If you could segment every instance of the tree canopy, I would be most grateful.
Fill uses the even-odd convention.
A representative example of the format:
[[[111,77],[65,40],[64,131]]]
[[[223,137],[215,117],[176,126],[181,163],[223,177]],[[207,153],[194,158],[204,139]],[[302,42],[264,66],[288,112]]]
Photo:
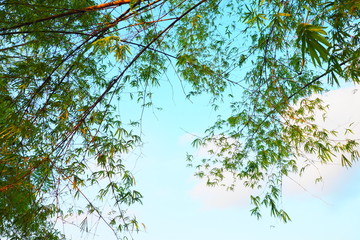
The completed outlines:
[[[58,219],[64,220],[77,214],[85,217],[79,228],[86,229],[86,217],[93,214],[106,224],[118,239],[127,237],[127,233],[142,228],[136,218],[126,214],[125,207],[142,201],[142,194],[134,189],[135,179],[123,160],[127,153],[141,144],[141,118],[125,123],[115,102],[127,98],[131,99],[143,108],[152,106],[152,96],[161,85],[162,74],[172,67],[178,76],[170,81],[181,81],[186,99],[207,93],[211,105],[220,112],[218,120],[204,132],[204,136],[193,141],[194,147],[217,146],[209,151],[209,158],[198,161],[188,154],[188,159],[195,168],[197,176],[208,179],[208,185],[220,184],[227,173],[244,182],[244,187],[263,189],[263,194],[251,197],[253,208],[250,213],[260,218],[262,205],[269,208],[272,215],[288,222],[289,217],[279,204],[283,176],[304,171],[298,164],[301,158],[311,164],[313,160],[307,156],[311,154],[325,164],[339,157],[343,165],[349,168],[359,157],[356,141],[350,138],[334,141],[337,132],[319,127],[314,121],[314,112],[327,110],[321,100],[310,96],[347,82],[359,83],[360,32],[359,27],[360,2],[355,0],[251,0],[247,1],[195,0],[125,0],[111,1],[89,0],[32,0],[0,0],[0,236],[10,239],[62,239],[66,237],[54,227]],[[110,198],[113,212],[107,214],[100,206]],[[85,203],[86,208],[68,202],[68,198]],[[223,108],[231,110],[231,115],[220,115]],[[87,189],[95,189],[96,196],[90,196]]]

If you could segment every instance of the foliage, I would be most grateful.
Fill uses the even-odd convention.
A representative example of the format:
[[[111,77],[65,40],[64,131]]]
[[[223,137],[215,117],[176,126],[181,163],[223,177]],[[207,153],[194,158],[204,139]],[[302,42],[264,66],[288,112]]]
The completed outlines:
[[[197,166],[197,176],[208,178],[209,185],[220,184],[226,174],[231,173],[235,179],[241,179],[246,187],[263,189],[263,194],[250,197],[254,206],[251,213],[259,217],[261,206],[269,207],[271,215],[286,221],[291,220],[280,204],[282,178],[292,172],[298,172],[298,160],[312,153],[324,163],[329,162],[339,153],[344,166],[349,166],[359,157],[354,140],[334,141],[331,137],[336,132],[319,128],[314,122],[314,112],[325,108],[319,99],[308,98],[314,93],[324,92],[327,86],[335,86],[344,81],[359,83],[359,2],[354,0],[301,0],[297,1],[267,0],[234,1],[208,0],[155,0],[151,1],[123,0],[108,2],[85,0],[34,1],[14,0],[1,0],[0,5],[0,92],[2,113],[0,117],[0,235],[10,239],[60,239],[65,237],[54,227],[58,218],[63,221],[75,214],[83,218],[80,228],[87,232],[87,219],[91,214],[104,222],[118,238],[126,237],[131,231],[140,229],[136,218],[127,215],[123,207],[141,201],[142,195],[134,189],[135,181],[125,162],[126,154],[141,144],[139,121],[123,122],[124,117],[113,100],[122,100],[128,94],[131,99],[136,99],[141,107],[151,106],[152,88],[160,86],[162,74],[171,62],[188,89],[187,98],[206,92],[211,95],[210,103],[217,109],[221,109],[223,100],[230,98],[231,116],[222,116],[205,132],[205,136],[194,141],[195,146],[215,145],[216,149],[210,150],[211,156],[198,164],[190,155],[189,159]],[[99,207],[108,200],[117,214],[108,214]],[[70,195],[74,201],[85,202],[86,207],[68,206],[65,201]],[[87,194],[86,189],[97,189],[96,201]]]

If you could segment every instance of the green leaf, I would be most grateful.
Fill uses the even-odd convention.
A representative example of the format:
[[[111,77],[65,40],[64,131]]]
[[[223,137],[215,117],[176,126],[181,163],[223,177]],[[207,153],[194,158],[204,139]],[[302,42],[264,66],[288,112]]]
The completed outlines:
[[[343,154],[341,156],[341,162],[342,166],[347,168],[352,166],[352,162]]]
[[[322,62],[327,62],[329,55],[329,49],[331,45],[327,39],[321,35],[326,35],[325,27],[317,26],[306,23],[300,23],[296,29],[297,37],[297,43],[300,44],[303,59],[305,59],[305,54],[309,54],[311,58],[314,65],[320,65],[321,67]]]

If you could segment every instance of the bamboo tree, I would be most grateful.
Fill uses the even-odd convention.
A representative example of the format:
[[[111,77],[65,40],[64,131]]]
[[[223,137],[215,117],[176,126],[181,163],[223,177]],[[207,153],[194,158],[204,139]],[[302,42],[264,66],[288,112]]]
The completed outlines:
[[[60,239],[65,237],[54,227],[57,219],[66,220],[69,216],[78,215],[83,219],[79,227],[86,232],[88,216],[95,215],[120,239],[141,228],[136,218],[126,215],[125,207],[141,201],[143,195],[134,189],[135,180],[124,162],[127,153],[142,143],[137,118],[129,124],[122,122],[114,100],[124,98],[127,92],[142,107],[150,106],[153,87],[161,86],[161,77],[171,63],[180,77],[180,81],[190,88],[186,97],[208,93],[215,110],[225,107],[233,112],[230,116],[222,116],[206,130],[204,137],[195,140],[193,144],[197,147],[213,144],[218,147],[209,152],[211,156],[199,163],[189,155],[189,159],[197,168],[196,176],[208,178],[208,185],[220,184],[226,174],[231,173],[235,179],[243,180],[245,187],[264,189],[264,194],[250,197],[254,206],[250,213],[260,218],[262,206],[269,207],[271,215],[289,221],[289,216],[280,206],[282,178],[292,172],[300,172],[298,161],[312,153],[324,163],[331,162],[339,153],[344,166],[350,166],[359,156],[355,140],[335,141],[330,137],[336,132],[318,127],[314,122],[314,112],[326,109],[319,99],[311,100],[312,93],[322,93],[330,86],[340,86],[344,82],[359,83],[359,31],[357,21],[359,17],[359,4],[353,0],[331,2],[319,0],[283,1],[163,0],[75,1],[71,0],[43,1],[3,0],[0,4],[0,108],[2,112],[0,116],[0,235],[10,239]],[[116,214],[109,215],[101,210],[101,200],[112,199],[112,206]],[[69,207],[64,199],[68,196],[85,203],[86,207]],[[96,189],[98,202],[86,193],[87,188]],[[231,98],[229,106],[221,106],[222,100]],[[107,74],[114,65],[120,71]]]

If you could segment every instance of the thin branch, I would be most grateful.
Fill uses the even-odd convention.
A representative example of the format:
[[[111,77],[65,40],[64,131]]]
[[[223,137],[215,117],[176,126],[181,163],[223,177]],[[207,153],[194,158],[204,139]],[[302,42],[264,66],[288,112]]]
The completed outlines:
[[[73,34],[89,36],[92,34],[90,34],[79,32],[74,32],[64,31],[48,30],[43,30],[37,31],[39,30],[35,30],[33,31],[26,31],[12,32],[8,32],[0,33],[0,36],[11,35],[21,34],[34,33],[54,33],[69,34]]]
[[[0,49],[0,53],[2,51],[6,51],[11,49],[23,46],[28,44],[34,42],[33,40],[31,41],[29,41],[21,44],[10,46],[12,47],[8,47],[6,48]],[[0,35],[2,35],[1,32]],[[1,79],[2,77],[3,76],[0,77]]]
[[[39,19],[24,23],[13,26],[8,28],[4,28],[0,29],[0,31],[8,30],[13,29],[19,28],[24,26],[28,26],[33,24],[50,20],[63,17],[86,12],[95,11],[104,9],[115,6],[119,6],[125,4],[129,4],[131,0],[117,0],[119,1],[114,1],[106,3],[93,6],[86,7],[81,9],[74,9],[67,12]]]
[[[149,47],[148,49],[159,53],[164,54],[164,55],[172,58],[177,59],[177,57],[173,55],[167,53],[156,49],[154,48]],[[122,42],[133,45],[140,47],[145,47],[145,45],[140,44],[124,40],[121,40]]]
[[[313,80],[306,84],[297,91],[292,94],[288,97],[287,98],[288,100],[292,99],[292,98],[303,90],[307,88],[318,81],[323,77],[325,76],[334,70],[333,68],[330,68],[322,74],[317,77],[316,76]],[[355,59],[357,57],[352,57],[339,64],[339,66],[342,66]]]

